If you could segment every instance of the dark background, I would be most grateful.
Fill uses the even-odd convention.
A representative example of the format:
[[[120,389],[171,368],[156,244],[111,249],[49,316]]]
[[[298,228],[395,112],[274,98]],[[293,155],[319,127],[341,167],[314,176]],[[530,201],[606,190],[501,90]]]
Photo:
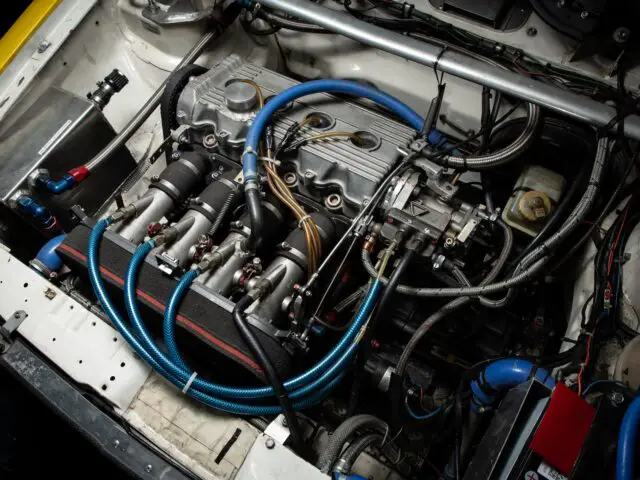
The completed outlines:
[[[2,11],[0,15],[0,36],[4,35],[4,34],[27,7],[31,4],[31,0],[10,0],[3,2]]]
[[[37,478],[63,478],[67,480],[97,478],[108,478],[114,480],[128,480],[130,477],[101,455],[99,451],[83,437],[46,407],[21,384],[0,367],[0,479],[5,480],[17,480]],[[87,471],[88,465],[91,470]]]

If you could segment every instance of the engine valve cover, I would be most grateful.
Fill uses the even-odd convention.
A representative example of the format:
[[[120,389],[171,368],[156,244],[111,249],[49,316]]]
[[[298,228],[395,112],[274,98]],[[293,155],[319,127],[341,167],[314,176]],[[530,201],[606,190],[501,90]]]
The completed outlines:
[[[388,114],[381,114],[357,104],[325,94],[316,94],[304,98],[285,108],[278,117],[275,127],[275,142],[280,142],[293,122],[300,122],[313,113],[322,118],[317,127],[305,127],[296,140],[330,132],[345,132],[357,134],[356,141],[345,137],[315,141],[302,146],[294,153],[282,155],[283,169],[295,172],[297,177],[296,185],[300,192],[320,200],[337,193],[342,196],[347,214],[358,210],[374,193],[379,184],[391,170],[399,156],[396,147],[409,145],[416,134],[412,129],[390,118]],[[236,80],[252,80],[259,85],[266,99],[298,83],[267,69],[243,62],[237,55],[232,55],[206,73],[191,80],[180,95],[177,112],[179,124],[193,127],[189,133],[191,141],[203,142],[206,136],[215,135],[221,152],[236,159],[240,159],[248,128],[259,108],[255,95],[255,87]],[[210,139],[204,143],[211,145]]]

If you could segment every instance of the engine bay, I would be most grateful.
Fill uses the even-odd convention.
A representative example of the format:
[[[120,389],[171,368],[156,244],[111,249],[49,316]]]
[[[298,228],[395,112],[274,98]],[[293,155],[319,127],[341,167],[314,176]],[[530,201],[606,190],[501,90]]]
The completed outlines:
[[[640,134],[637,100],[636,43],[624,18],[638,12],[603,2],[493,2],[432,1],[417,5],[384,0],[306,1],[104,0],[81,16],[65,46],[51,55],[20,98],[8,97],[0,106],[0,360],[25,381],[38,369],[25,367],[29,349],[94,407],[164,461],[171,478],[261,478],[408,479],[534,479],[632,478],[637,448],[632,431],[640,418],[638,348],[640,287],[635,279],[639,248],[637,175]],[[541,36],[572,51],[571,66],[536,50]],[[139,478],[164,478],[162,469],[148,461],[128,467]],[[98,441],[126,457],[122,433]],[[39,379],[42,397],[57,397]]]

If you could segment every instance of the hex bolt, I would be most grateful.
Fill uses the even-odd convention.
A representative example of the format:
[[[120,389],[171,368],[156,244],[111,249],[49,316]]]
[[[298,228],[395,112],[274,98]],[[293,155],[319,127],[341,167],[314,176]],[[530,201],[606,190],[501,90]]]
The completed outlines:
[[[619,392],[612,392],[609,397],[610,400],[615,407],[619,406],[623,404],[625,400],[624,395]]]
[[[265,442],[265,445],[267,449],[273,449],[275,446],[275,442],[272,438],[268,437]]]
[[[203,146],[206,148],[211,148],[216,146],[217,144],[217,139],[214,134],[209,134],[203,137]]]

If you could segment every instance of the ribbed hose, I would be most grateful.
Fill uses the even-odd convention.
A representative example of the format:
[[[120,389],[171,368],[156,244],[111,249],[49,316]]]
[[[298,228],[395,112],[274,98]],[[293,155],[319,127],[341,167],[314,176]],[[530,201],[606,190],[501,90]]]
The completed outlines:
[[[331,437],[328,444],[321,454],[315,466],[327,475],[336,461],[346,442],[360,430],[374,430],[384,435],[388,432],[388,425],[384,422],[376,417],[369,415],[358,415],[345,420],[334,432]]]
[[[523,258],[543,241],[562,219],[575,201],[580,189],[583,185],[589,176],[590,170],[590,165],[585,161],[577,178],[572,183],[566,193],[562,196],[561,203],[557,206],[546,220],[543,227],[536,236],[516,258],[510,262],[512,271],[520,262]]]
[[[637,448],[638,429],[640,428],[640,397],[637,397],[627,409],[622,422],[619,433],[618,447],[616,463],[616,480],[634,480],[638,475],[634,472]]]
[[[598,144],[598,149],[588,186],[583,197],[570,216],[559,230],[528,255],[523,260],[512,277],[500,282],[474,287],[452,288],[419,288],[400,285],[396,288],[398,292],[406,295],[424,297],[448,297],[489,295],[513,288],[529,281],[541,272],[550,258],[553,251],[560,244],[582,223],[595,202],[604,170],[604,166],[608,156],[608,138],[602,137]],[[361,256],[364,267],[372,277],[377,277],[377,273],[372,263],[368,252],[363,250]],[[388,279],[381,276],[379,280],[384,284],[388,283]]]
[[[151,240],[139,248],[129,264],[125,281],[125,301],[130,318],[141,342],[140,348],[159,366],[173,377],[184,383],[191,381],[192,390],[199,390],[208,394],[230,398],[244,399],[267,398],[274,396],[274,390],[270,387],[248,388],[231,387],[209,382],[194,374],[193,370],[181,367],[173,330],[167,323],[174,323],[181,299],[188,290],[194,276],[186,275],[179,283],[166,306],[164,332],[171,334],[166,338],[167,350],[178,357],[169,358],[154,342],[142,320],[136,303],[135,282],[138,271],[146,256],[155,245]],[[313,368],[286,383],[284,387],[292,391],[290,398],[295,399],[303,399],[330,384],[337,385],[333,380],[339,375],[343,375],[346,366],[351,361],[356,349],[356,344],[351,344],[330,357],[329,363],[323,364],[322,368]],[[277,407],[264,411],[254,412],[250,410],[240,414],[253,415],[278,414],[281,410]],[[304,399],[294,404],[294,408],[298,409],[309,403]]]
[[[362,326],[369,316],[377,299],[381,284],[374,282],[349,329],[335,347],[316,365],[299,375],[285,382],[284,387],[291,392],[290,397],[296,399],[303,397],[323,386],[335,375],[343,373],[347,369],[354,357],[358,344],[354,342]],[[225,387],[196,378],[193,383],[196,387],[232,398],[242,398],[247,399],[268,397],[273,395],[273,391],[270,387],[248,388],[237,388]],[[188,289],[190,284],[183,278],[174,291],[165,309],[165,333],[174,331],[166,325],[175,323],[179,303]],[[181,378],[190,378],[193,373],[191,370],[184,370],[177,368],[173,362],[163,355],[158,357],[160,362]],[[138,332],[144,338],[149,339],[149,333],[145,329]],[[169,344],[175,341],[175,337],[165,338],[165,343]],[[163,353],[156,349],[155,353]]]
[[[579,226],[583,223],[587,215],[593,206],[599,190],[599,186],[603,176],[605,164],[609,154],[609,141],[607,137],[603,137],[599,140],[596,155],[588,186],[582,198],[575,208],[573,212],[560,229],[541,245],[534,250],[522,260],[521,266],[528,266],[545,256],[549,251],[554,249]],[[522,270],[520,267],[515,271]]]
[[[476,157],[469,158],[452,155],[448,155],[442,158],[434,158],[434,162],[441,164],[449,168],[471,170],[481,170],[493,168],[509,162],[520,156],[531,144],[535,139],[535,135],[541,118],[539,106],[531,103],[527,104],[528,112],[528,117],[527,122],[522,132],[514,142],[500,151]]]
[[[104,310],[118,331],[140,357],[146,361],[151,367],[173,384],[180,389],[184,388],[187,382],[177,378],[166,370],[147,350],[133,333],[129,329],[107,293],[101,276],[99,262],[99,251],[101,240],[108,226],[114,222],[110,219],[98,221],[92,232],[89,240],[88,257],[88,263],[90,278],[94,291]],[[274,415],[280,413],[280,406],[265,406],[243,405],[232,402],[228,402],[202,393],[194,388],[189,388],[186,394],[205,404],[220,410],[239,415]],[[294,404],[294,408],[303,409],[314,405],[324,398],[341,380],[344,374],[340,374],[309,398]]]
[[[223,205],[218,213],[217,217],[209,230],[207,234],[210,238],[214,238],[215,235],[223,223],[226,219],[228,214],[235,205],[236,202],[240,195],[240,193],[234,190],[229,193],[229,194]]]
[[[414,333],[403,350],[399,360],[396,366],[396,373],[401,379],[404,374],[410,357],[415,349],[423,338],[432,328],[436,324],[441,320],[455,311],[470,303],[473,299],[468,296],[464,296],[454,299],[446,304],[427,318],[418,328]],[[498,224],[502,228],[504,237],[503,247],[499,257],[490,271],[480,284],[481,286],[488,284],[496,279],[504,267],[506,263],[513,246],[513,233],[508,225],[499,219]],[[469,282],[465,275],[456,267],[451,269],[454,276],[462,285],[468,286]]]
[[[353,466],[361,454],[368,448],[372,446],[381,446],[384,436],[379,433],[370,433],[353,441],[335,464],[334,471],[338,471],[345,474],[350,474]]]

